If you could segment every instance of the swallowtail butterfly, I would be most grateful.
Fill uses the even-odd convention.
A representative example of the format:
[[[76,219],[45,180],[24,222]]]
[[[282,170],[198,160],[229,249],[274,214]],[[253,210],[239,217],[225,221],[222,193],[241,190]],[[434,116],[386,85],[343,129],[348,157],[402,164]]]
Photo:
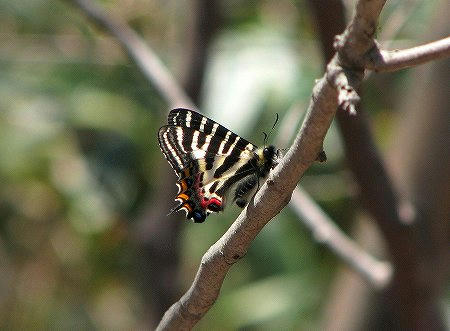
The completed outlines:
[[[178,176],[178,193],[175,199],[179,203],[171,212],[185,210],[187,219],[192,219],[197,223],[204,222],[209,213],[222,211],[225,206],[228,193],[234,190],[233,201],[242,209],[256,191],[260,184],[259,180],[264,180],[272,169],[277,165],[278,154],[274,146],[259,148],[212,120],[192,110],[178,108],[170,111],[168,118],[168,125],[163,126],[159,129],[158,138],[160,147],[164,155]]]

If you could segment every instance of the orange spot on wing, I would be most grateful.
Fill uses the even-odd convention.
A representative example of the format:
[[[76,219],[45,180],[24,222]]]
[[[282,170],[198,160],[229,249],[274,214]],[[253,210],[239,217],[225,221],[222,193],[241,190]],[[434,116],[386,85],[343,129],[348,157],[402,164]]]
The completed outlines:
[[[183,192],[187,189],[187,185],[185,180],[183,180],[180,182],[181,188],[181,192]]]
[[[184,193],[177,195],[176,199],[177,197],[177,199],[179,198],[185,201],[186,201],[190,198],[185,194]]]
[[[184,206],[182,207],[187,209],[189,213],[192,212],[192,207],[187,203],[186,203],[183,205]]]

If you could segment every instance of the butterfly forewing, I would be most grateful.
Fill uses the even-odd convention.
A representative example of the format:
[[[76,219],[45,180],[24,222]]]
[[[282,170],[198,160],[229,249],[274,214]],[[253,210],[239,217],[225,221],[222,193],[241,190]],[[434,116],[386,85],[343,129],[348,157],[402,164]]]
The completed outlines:
[[[171,126],[181,127],[185,133],[183,138],[184,145],[188,147],[193,145],[192,150],[196,149],[203,146],[206,141],[207,143],[205,149],[212,154],[222,154],[227,155],[231,153],[233,147],[241,150],[248,149],[252,151],[257,147],[246,140],[212,120],[194,111],[179,108],[171,111],[168,117],[168,125]],[[195,145],[191,143],[195,141]]]

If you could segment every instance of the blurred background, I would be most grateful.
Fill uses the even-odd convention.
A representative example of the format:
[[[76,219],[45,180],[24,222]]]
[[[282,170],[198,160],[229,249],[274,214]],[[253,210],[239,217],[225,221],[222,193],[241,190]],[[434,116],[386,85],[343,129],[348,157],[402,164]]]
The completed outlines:
[[[0,1],[0,329],[125,329],[155,327],[165,310],[189,288],[204,252],[225,232],[240,211],[230,206],[223,214],[210,216],[204,224],[187,223],[182,212],[166,217],[174,202],[176,177],[157,146],[157,129],[165,123],[170,106],[128,57],[114,37],[95,26],[72,1],[42,0]],[[262,1],[97,0],[99,6],[128,23],[150,45],[202,112],[257,145],[263,145],[263,133],[273,125],[276,114],[299,128],[316,79],[322,75],[325,61],[312,1]],[[344,329],[357,329],[378,318],[369,312],[377,303],[373,289],[345,266],[333,253],[316,241],[293,212],[286,207],[258,236],[245,257],[230,270],[218,301],[197,326],[198,330],[313,329],[334,327],[337,320]],[[363,102],[379,150],[401,190],[434,213],[426,219],[442,224],[423,240],[433,240],[433,232],[448,231],[448,124],[440,136],[422,131],[448,122],[449,62],[441,61],[392,74],[372,75],[365,84]],[[365,248],[380,258],[387,254],[381,236],[358,200],[359,190],[348,167],[339,130],[333,124],[324,144],[329,161],[312,166],[300,183],[343,230],[362,242]],[[389,1],[380,18],[379,40],[391,49],[410,47],[449,35],[448,1]],[[439,306],[450,316],[449,286],[440,278]],[[352,12],[353,1],[335,2],[348,19]],[[281,140],[287,149],[292,137],[285,132]],[[429,155],[414,156],[417,149],[430,151]],[[328,19],[330,29],[339,22]],[[435,267],[449,263],[443,259]],[[428,178],[419,171],[426,168]]]

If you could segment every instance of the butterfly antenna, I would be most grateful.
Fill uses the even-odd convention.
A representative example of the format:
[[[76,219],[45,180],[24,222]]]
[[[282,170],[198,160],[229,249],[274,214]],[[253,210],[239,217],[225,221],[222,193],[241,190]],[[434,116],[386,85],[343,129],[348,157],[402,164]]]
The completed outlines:
[[[264,139],[264,148],[266,148],[266,144],[267,138],[268,136],[266,135],[268,134],[263,131]]]
[[[277,123],[279,119],[279,115],[280,114],[276,113],[276,118],[274,123],[267,137],[267,138],[270,137],[270,136],[273,132],[274,128],[275,128]]]
[[[280,114],[276,113],[276,119],[272,127],[271,132],[273,131],[279,119],[279,115]]]

